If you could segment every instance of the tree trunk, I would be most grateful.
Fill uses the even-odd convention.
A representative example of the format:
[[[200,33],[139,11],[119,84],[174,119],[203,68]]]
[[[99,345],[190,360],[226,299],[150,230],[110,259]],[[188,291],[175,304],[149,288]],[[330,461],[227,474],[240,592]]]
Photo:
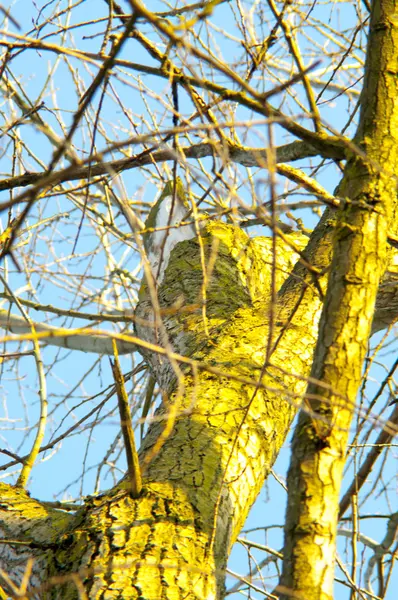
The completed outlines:
[[[282,597],[287,600],[292,593],[310,600],[330,600],[333,596],[335,551],[340,491],[352,418],[356,409],[357,394],[362,378],[363,363],[366,355],[378,290],[389,259],[387,237],[393,227],[397,209],[398,127],[397,95],[398,35],[397,21],[398,1],[381,0],[373,2],[359,124],[355,142],[362,150],[349,158],[337,195],[350,200],[338,210],[330,279],[323,309],[318,338],[308,391],[308,412],[301,413],[294,437],[291,463],[288,478],[288,502],[285,527],[285,543],[282,585],[288,592]]]
[[[136,312],[138,336],[167,349],[172,346],[174,354],[143,352],[163,390],[164,401],[153,420],[140,451],[144,485],[140,498],[132,499],[126,479],[107,494],[90,498],[74,516],[45,506],[19,489],[2,484],[2,543],[1,566],[12,578],[15,586],[21,583],[28,556],[35,559],[30,585],[34,598],[87,598],[196,599],[223,598],[225,565],[231,548],[287,434],[293,416],[301,404],[311,366],[331,250],[333,214],[326,213],[289,278],[285,279],[306,242],[304,235],[287,235],[277,241],[276,261],[273,257],[272,240],[265,238],[250,239],[238,228],[220,223],[209,223],[201,238],[202,252],[198,240],[183,241],[173,250],[164,282],[158,292],[157,319],[145,286]],[[270,288],[272,276],[280,290],[273,320],[271,364],[266,361],[270,318]],[[387,296],[380,295],[381,326],[395,318],[394,302],[387,311],[385,301],[391,302],[391,287]],[[206,304],[203,312],[203,251],[208,265]],[[179,353],[185,357],[183,362],[177,361]],[[6,592],[13,593],[10,583]]]
[[[272,239],[250,238],[238,227],[210,221],[198,239],[180,242],[173,251],[160,289],[143,284],[136,315],[136,335],[143,341],[142,352],[163,392],[163,403],[154,416],[139,453],[144,485],[140,497],[132,499],[127,478],[105,494],[89,498],[74,515],[52,508],[32,498],[21,488],[0,484],[0,559],[3,587],[11,597],[23,597],[27,585],[29,597],[67,599],[208,600],[223,597],[226,562],[232,546],[284,442],[294,415],[302,407],[308,382],[318,401],[308,407],[312,413],[302,417],[295,443],[299,464],[293,463],[289,485],[298,489],[290,497],[285,554],[290,568],[285,567],[283,584],[310,598],[308,589],[317,586],[317,598],[329,598],[334,530],[322,545],[329,588],[324,592],[325,573],[308,580],[305,541],[319,543],[299,510],[304,491],[314,491],[301,472],[310,464],[312,486],[324,457],[327,470],[334,456],[318,440],[331,444],[329,428],[325,437],[322,419],[313,420],[314,412],[337,423],[339,458],[335,504],[339,488],[341,466],[352,409],[339,422],[331,412],[331,387],[335,406],[347,394],[353,404],[369,328],[359,337],[351,330],[348,337],[355,342],[355,380],[350,388],[350,370],[323,377],[332,362],[329,356],[330,315],[350,324],[352,301],[344,292],[357,286],[355,260],[363,265],[358,282],[370,293],[361,305],[369,321],[376,298],[373,332],[397,320],[398,297],[393,256],[381,285],[378,281],[384,270],[389,219],[395,208],[384,194],[396,195],[396,179],[384,173],[385,164],[396,171],[397,126],[396,77],[397,2],[373,2],[373,34],[385,62],[375,67],[382,74],[378,80],[372,71],[378,57],[377,52],[367,64],[366,94],[376,100],[379,112],[363,111],[358,139],[371,162],[359,162],[351,156],[340,195],[358,203],[345,205],[338,215],[328,208],[310,238],[277,232],[275,255]],[[322,324],[318,357],[310,377],[332,257],[335,230],[338,234],[334,266]],[[325,146],[327,137],[313,133],[307,141]],[[332,343],[347,343],[336,326]],[[380,3],[392,10],[390,17],[377,14]],[[319,513],[310,506],[311,524],[320,519]],[[384,94],[375,84],[376,80],[388,83]],[[258,111],[268,111],[266,103],[255,101]],[[380,200],[383,207],[381,218],[373,209]],[[383,50],[378,35],[386,37],[387,47]],[[374,273],[365,252],[372,252]],[[329,510],[328,525],[338,516]],[[339,268],[348,255],[346,272]],[[341,139],[333,138],[337,148],[341,149]],[[332,293],[338,289],[338,303]],[[301,583],[294,579],[300,571]],[[291,130],[298,135],[304,128]],[[274,300],[272,290],[279,290]]]

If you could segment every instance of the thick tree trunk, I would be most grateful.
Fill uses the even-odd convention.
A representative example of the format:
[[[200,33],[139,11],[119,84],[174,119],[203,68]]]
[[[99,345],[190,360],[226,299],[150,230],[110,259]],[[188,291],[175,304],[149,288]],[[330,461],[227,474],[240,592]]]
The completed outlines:
[[[324,286],[325,275],[317,276],[314,269],[322,270],[330,260],[329,224],[325,217],[307,250],[313,266],[312,272],[300,263],[291,279],[283,287],[274,325],[272,367],[265,360],[268,343],[269,292],[273,263],[270,239],[249,240],[240,229],[221,224],[211,224],[201,240],[209,263],[214,263],[207,291],[205,316],[200,305],[202,279],[201,259],[197,240],[181,243],[174,250],[164,283],[159,291],[160,309],[167,315],[155,325],[149,295],[145,294],[137,309],[138,333],[142,338],[173,349],[192,360],[177,377],[172,362],[158,354],[146,354],[152,369],[169,398],[158,412],[141,449],[141,463],[146,466],[143,491],[140,499],[132,500],[124,482],[108,494],[88,500],[75,517],[47,509],[18,490],[4,486],[3,541],[2,568],[21,580],[27,556],[36,556],[32,585],[39,586],[38,597],[48,588],[55,598],[77,597],[79,581],[90,598],[222,598],[225,564],[231,547],[277,455],[304,390],[311,363],[321,305],[319,286]],[[287,244],[299,249],[305,244],[305,237],[286,236],[286,243],[278,242],[275,276],[279,286],[298,257]]]
[[[306,322],[299,328],[300,310],[279,342],[272,372],[265,362],[268,332],[270,272],[272,268],[271,240],[251,240],[240,229],[221,224],[210,224],[202,240],[209,264],[214,263],[207,290],[206,316],[200,307],[203,276],[198,241],[183,242],[174,249],[164,283],[159,291],[160,307],[168,313],[155,327],[149,295],[145,295],[137,309],[138,320],[149,324],[138,326],[138,335],[166,347],[171,343],[174,351],[190,358],[191,363],[177,376],[170,361],[164,356],[153,354],[147,356],[156,377],[169,398],[158,412],[143,443],[140,462],[144,465],[152,455],[144,475],[144,488],[140,499],[131,499],[124,483],[107,495],[91,499],[77,515],[68,519],[69,530],[59,529],[58,546],[46,550],[37,566],[37,580],[79,572],[90,597],[125,598],[213,598],[222,596],[224,570],[229,551],[283,442],[303,390],[316,337],[316,323],[321,304],[317,289],[304,285],[303,297],[311,296],[305,308]],[[11,540],[23,539],[34,548],[33,554],[40,555],[42,540],[20,534],[20,517],[9,506],[7,530],[3,534],[19,562],[18,549]],[[297,255],[285,244],[279,242],[275,276],[279,284],[290,272]],[[58,589],[60,598],[76,596],[76,583]],[[306,238],[287,236],[298,249],[303,247]],[[16,573],[11,556],[8,563],[3,556],[3,566]],[[48,560],[48,575],[43,578],[43,561]],[[274,338],[283,325],[276,322]],[[50,512],[46,518],[50,521],[56,513]],[[291,368],[285,370],[288,355]],[[163,445],[156,447],[163,435]]]
[[[333,215],[327,213],[314,233],[306,250],[307,261],[298,262],[288,280],[284,282],[298,256],[291,247],[300,250],[307,241],[303,236],[285,236],[285,241],[278,240],[275,265],[272,256],[272,240],[264,238],[250,239],[239,228],[212,222],[202,235],[202,249],[208,266],[205,314],[202,309],[203,291],[202,254],[197,240],[182,242],[173,250],[164,283],[158,291],[160,313],[155,320],[149,294],[144,290],[137,311],[139,336],[187,357],[183,363],[161,354],[146,352],[146,357],[166,394],[144,441],[140,456],[145,483],[139,499],[131,499],[126,480],[103,496],[90,498],[75,516],[46,507],[19,489],[2,484],[0,565],[18,585],[22,581],[27,557],[35,557],[31,581],[35,597],[76,598],[84,589],[88,598],[195,599],[222,598],[224,571],[229,551],[284,441],[293,415],[301,404],[311,366],[322,305],[321,290],[325,288],[330,255]],[[278,288],[282,285],[274,311],[273,351],[267,364],[270,306],[270,285],[273,267]],[[381,325],[396,318],[396,300],[386,311],[385,300],[391,301],[391,288],[387,287],[389,295],[380,295]]]
[[[137,336],[158,346],[163,352],[142,351],[164,393],[164,401],[153,420],[140,451],[144,485],[139,498],[131,498],[127,479],[102,496],[89,498],[75,515],[47,507],[17,487],[0,484],[0,554],[1,596],[23,597],[26,582],[31,598],[77,599],[205,600],[223,597],[225,565],[231,548],[286,437],[293,417],[302,404],[313,360],[332,253],[337,216],[327,209],[295,267],[307,240],[301,236],[278,236],[276,258],[273,254],[272,241],[261,238],[250,240],[239,228],[210,222],[200,239],[179,243],[173,251],[163,284],[158,290],[143,287],[137,311]],[[344,294],[357,286],[355,262],[351,260],[345,273],[338,269],[349,255],[361,261],[360,284],[366,284],[369,297],[362,304],[369,320],[385,258],[388,219],[393,210],[385,194],[396,194],[396,181],[385,169],[397,170],[397,1],[374,2],[371,37],[375,45],[368,58],[365,90],[367,110],[363,111],[358,139],[371,161],[359,164],[355,157],[350,157],[341,196],[357,203],[345,206],[337,225],[339,235],[332,282],[338,291],[338,304],[330,291],[326,305],[330,313],[345,309],[343,328],[352,319],[353,299]],[[327,506],[322,491],[305,515],[299,511],[303,490],[316,493],[316,475],[327,471],[337,499],[342,459],[351,412],[338,422],[339,463],[335,472],[331,465],[335,457],[312,437],[321,420],[303,416],[300,422],[301,445],[296,441],[298,464],[293,463],[289,480],[297,489],[297,496],[291,495],[288,521],[284,585],[310,598],[310,588],[317,586],[317,598],[329,598],[335,530],[327,530],[321,542],[325,571],[320,570],[317,560],[304,561],[309,538],[312,550],[320,543],[306,519],[309,513],[312,526],[322,519],[318,509]],[[330,389],[334,390],[334,402],[348,395],[353,403],[357,382],[351,387],[349,365],[346,360],[341,371],[326,379],[326,388],[313,381],[310,390],[327,401],[311,407],[330,419]],[[373,331],[389,325],[398,317],[398,295],[396,281],[388,272],[378,289]],[[341,158],[342,140],[311,133],[298,126],[290,130],[329,156]],[[321,380],[328,362],[330,322],[325,314],[313,376]],[[351,331],[346,339],[355,341],[355,372],[357,381],[369,327],[360,338]],[[376,267],[373,273],[358,246],[368,246]],[[245,105],[268,115],[266,103],[252,100]],[[271,306],[272,277],[278,292],[275,305]],[[309,465],[312,469],[310,484],[301,474]],[[329,509],[327,527],[337,516]],[[383,206],[381,216],[373,217],[378,204]],[[239,160],[248,165],[247,151]],[[398,272],[391,258],[391,272]]]
[[[387,266],[389,257],[387,238],[390,231],[396,229],[398,149],[397,71],[398,63],[398,1],[374,0],[372,10],[359,126],[355,141],[363,152],[349,158],[337,195],[350,200],[337,212],[336,233],[330,279],[324,305],[308,391],[309,411],[301,414],[294,437],[291,463],[288,478],[288,502],[285,526],[285,543],[282,585],[286,591],[286,600],[293,594],[312,600],[330,600],[333,596],[335,552],[340,490],[352,417],[355,413],[357,394],[362,378],[362,370],[372,325],[379,285]]]

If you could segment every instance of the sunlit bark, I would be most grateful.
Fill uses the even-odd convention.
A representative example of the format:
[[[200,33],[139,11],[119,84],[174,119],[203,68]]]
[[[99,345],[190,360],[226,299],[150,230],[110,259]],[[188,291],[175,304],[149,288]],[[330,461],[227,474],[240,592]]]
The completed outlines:
[[[8,540],[2,563],[10,573],[20,574],[27,555],[37,556],[32,582],[39,588],[38,597],[48,588],[59,598],[77,597],[77,581],[82,581],[89,597],[126,598],[222,598],[224,571],[228,554],[284,440],[294,413],[301,402],[315,345],[322,302],[319,293],[326,283],[325,267],[330,259],[331,219],[326,215],[314,234],[306,253],[313,270],[299,263],[288,281],[282,286],[275,317],[273,339],[276,345],[269,365],[266,361],[269,315],[269,290],[273,263],[271,239],[260,238],[251,240],[238,228],[215,223],[208,226],[202,237],[202,243],[210,263],[214,264],[207,291],[205,316],[201,308],[202,271],[198,241],[182,242],[175,248],[159,294],[162,322],[154,326],[154,313],[147,293],[136,310],[142,324],[136,328],[141,338],[167,346],[167,342],[192,361],[177,378],[169,359],[147,351],[147,358],[168,398],[156,415],[140,450],[145,485],[140,498],[132,500],[124,482],[106,495],[88,500],[75,516],[67,516],[26,498],[26,507],[15,512],[13,493],[23,497],[23,492],[9,490],[9,503],[2,504],[7,523],[2,537]],[[277,244],[276,280],[279,287],[297,258],[288,243],[300,250],[306,242],[305,236],[288,236]],[[39,537],[31,527],[21,529],[21,520],[30,523],[32,507],[43,516]],[[183,309],[197,305],[192,312]]]
[[[396,212],[397,185],[395,175],[398,165],[398,86],[397,77],[398,51],[398,2],[380,0],[373,2],[359,128],[355,141],[366,151],[366,157],[350,157],[338,194],[351,200],[350,204],[338,211],[328,290],[326,295],[308,391],[308,402],[311,414],[302,412],[295,434],[288,480],[288,505],[286,514],[284,568],[281,583],[288,599],[292,593],[307,599],[330,600],[333,596],[335,547],[341,482],[351,421],[354,414],[358,389],[361,382],[363,362],[366,354],[379,285],[388,261],[387,236]]]
[[[226,565],[229,553],[288,433],[294,415],[303,408],[296,433],[290,474],[283,575],[278,593],[308,599],[331,599],[339,492],[348,434],[369,334],[396,322],[398,314],[395,214],[398,130],[397,77],[397,2],[374,1],[360,127],[353,145],[344,137],[322,133],[319,115],[314,115],[316,133],[278,111],[251,83],[211,57],[187,46],[185,36],[139,2],[130,2],[142,19],[170,42],[168,48],[184,48],[226,78],[230,88],[177,70],[165,54],[161,69],[143,66],[142,70],[180,85],[214,93],[212,108],[222,101],[238,104],[262,117],[269,117],[299,139],[277,149],[251,148],[236,142],[206,142],[170,149],[165,142],[186,126],[167,130],[161,143],[158,131],[131,139],[117,147],[144,146],[141,154],[108,162],[108,150],[78,160],[64,143],[65,157],[73,163],[58,170],[19,174],[0,182],[0,191],[29,185],[33,187],[9,198],[1,207],[27,206],[48,189],[58,189],[62,182],[105,176],[163,161],[197,159],[219,155],[224,158],[223,168],[232,163],[269,169],[296,183],[328,207],[310,237],[289,233],[255,204],[251,221],[273,226],[275,238],[251,238],[240,228],[210,217],[199,239],[180,242],[174,249],[161,286],[156,289],[152,281],[142,285],[135,317],[135,337],[120,339],[119,353],[140,350],[163,392],[163,402],[153,418],[140,450],[143,487],[139,498],[131,498],[127,479],[102,495],[86,498],[80,509],[68,513],[31,498],[23,489],[0,484],[0,596],[69,599],[206,600],[223,598]],[[72,334],[39,322],[35,329],[43,343],[100,354],[112,353],[111,335]],[[302,171],[281,163],[314,156],[347,161],[344,177],[334,196]],[[32,336],[32,327],[22,316],[1,309],[0,326],[11,334]],[[30,38],[0,43],[13,50],[28,44],[41,52],[54,50],[51,44]],[[63,140],[55,136],[40,122],[40,128],[59,153]],[[95,64],[107,63],[109,54],[95,55]],[[115,14],[134,20],[111,2]],[[139,239],[140,233],[132,227],[128,239]],[[202,128],[210,136],[216,122]],[[118,58],[111,65],[129,68]],[[12,466],[27,458],[13,456]],[[195,131],[191,121],[183,131]]]

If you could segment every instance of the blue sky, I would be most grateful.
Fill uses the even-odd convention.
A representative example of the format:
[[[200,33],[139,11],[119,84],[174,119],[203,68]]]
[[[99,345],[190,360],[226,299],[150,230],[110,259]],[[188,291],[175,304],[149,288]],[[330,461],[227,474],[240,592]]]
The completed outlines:
[[[112,269],[125,269],[140,278],[138,254],[115,236],[107,236],[86,217],[73,256],[72,251],[82,210],[71,199],[82,199],[73,189],[69,196],[59,192],[42,199],[32,208],[28,226],[49,219],[49,225],[30,230],[21,237],[17,255],[30,270],[30,277],[17,273],[8,259],[2,266],[4,276],[18,297],[65,309],[71,308],[85,312],[97,312],[117,308],[132,309],[138,296],[128,281],[113,274]],[[73,435],[42,456],[33,471],[28,487],[33,496],[43,499],[71,499],[110,487],[121,476],[125,463],[121,443],[115,439],[120,429],[114,396],[108,401],[97,415],[101,422],[94,427],[78,428]],[[22,97],[25,93],[36,105],[43,101],[39,114],[56,135],[62,138],[71,124],[81,94],[97,72],[97,66],[40,49],[30,49],[15,55],[10,64],[9,81]],[[47,379],[50,415],[45,441],[49,442],[74,424],[107,395],[112,378],[108,357],[43,347],[42,353]],[[114,94],[104,98],[101,115],[105,127],[97,132],[96,151],[106,150],[107,144],[150,130],[155,118],[160,128],[169,127],[170,86],[168,81],[126,71],[118,72]],[[1,374],[0,445],[21,455],[31,446],[39,413],[38,383],[33,356],[29,355],[18,361],[4,361]],[[65,33],[59,30],[59,23],[66,23],[63,15],[38,32],[38,15],[52,15],[57,4],[19,0],[12,3],[4,2],[20,25],[21,33],[10,23],[9,31],[43,39],[48,43],[70,46],[73,40],[78,48],[95,53],[100,51],[106,4],[97,0],[76,1],[69,26],[85,21],[86,26],[70,29]],[[283,486],[289,459],[289,445],[287,441],[273,469],[279,480],[270,476],[245,526],[250,540],[281,550],[286,494]],[[2,176],[10,176],[13,168],[13,153],[17,154],[16,172],[41,171],[51,158],[53,147],[48,138],[37,126],[24,122],[17,128],[19,137],[30,149],[31,153],[5,135],[0,143],[0,169]],[[122,181],[114,181],[118,193],[125,193],[143,217],[157,195],[161,176],[167,175],[165,164],[125,172]],[[236,43],[235,2],[215,9],[212,32],[203,31],[203,36],[212,35],[214,44],[224,56],[236,57],[243,49]],[[359,3],[337,3],[330,14],[322,3],[314,7],[311,18],[329,21],[327,49],[336,45],[333,30],[346,29],[349,37],[356,11],[360,10]],[[356,104],[360,87],[360,78],[351,95],[334,98],[336,91],[325,92],[322,116],[333,129],[340,131],[346,123],[346,108]],[[393,449],[385,465],[383,484],[392,490],[368,499],[365,512],[383,515],[397,502],[392,483],[396,474]],[[367,401],[375,394],[386,373],[386,368],[394,359],[396,345],[393,333],[369,375],[365,395]],[[84,122],[74,138],[80,159],[86,158],[91,149],[92,123],[100,99],[98,93],[90,109],[91,124]],[[252,125],[238,127],[239,137],[249,146],[264,146],[268,143],[265,127]],[[35,320],[66,327],[83,326],[86,322],[33,309],[30,314]],[[21,114],[2,86],[0,126],[4,128]],[[339,170],[333,163],[320,166],[317,180],[332,194],[339,177]],[[156,65],[137,43],[126,45],[119,58]],[[361,520],[361,531],[380,541],[384,534],[385,518]],[[231,558],[231,569],[242,574],[248,571],[248,552],[237,544]],[[253,169],[250,175],[257,194],[268,194],[269,183],[266,172]],[[224,176],[240,183],[239,176],[245,177],[246,184],[238,189],[244,201],[251,202],[247,171],[238,169]],[[99,189],[91,185],[93,204],[101,215],[108,214]],[[200,167],[192,162],[191,166],[200,181],[205,179],[205,170],[212,171],[212,159],[205,159]],[[310,229],[314,226],[317,216],[309,209],[294,214]],[[322,42],[312,28],[301,39],[303,49]],[[357,69],[364,57],[359,47],[348,62],[347,71]],[[234,117],[239,121],[254,121],[260,117],[237,107]],[[126,373],[138,365],[141,357],[134,355],[121,360]],[[146,390],[140,374],[134,380],[134,398],[138,399]],[[188,114],[193,111],[191,100],[181,91],[181,112]],[[29,342],[19,345],[7,343],[6,352],[31,349]],[[14,482],[17,472],[14,467],[0,474],[4,481]],[[387,398],[384,394],[373,409],[374,414],[385,409]],[[283,102],[280,108],[297,115],[297,104]],[[164,3],[150,1],[146,5],[152,10],[166,10]],[[306,160],[300,166],[310,172],[320,161]],[[364,488],[363,498],[372,487],[379,465]],[[275,130],[276,144],[285,143],[286,135],[280,130]],[[136,151],[133,147],[112,155],[120,158]],[[322,72],[324,63],[318,67],[320,78],[327,82],[330,74]],[[250,229],[250,235],[267,234],[264,228]],[[0,203],[10,199],[9,191],[0,193]],[[253,549],[253,557],[261,561],[265,555]],[[278,180],[278,193],[283,194],[285,181]],[[343,556],[346,539],[342,536],[339,549]],[[308,118],[301,114],[296,117],[309,127]],[[351,481],[355,462],[347,474],[347,484]],[[7,223],[7,212],[1,212],[3,228]],[[260,28],[262,16],[260,11],[254,20]],[[299,193],[291,198],[300,202],[304,197]],[[4,455],[0,461],[7,464],[11,458]],[[142,28],[151,37],[150,26]],[[379,431],[375,426],[370,442]],[[97,463],[102,459],[105,463],[98,470]],[[303,100],[303,92],[297,91],[298,98]],[[376,348],[380,336],[371,343]],[[123,227],[120,217],[115,225]],[[269,83],[260,81],[266,90]],[[272,100],[278,106],[279,96]],[[65,9],[65,1],[57,5]],[[148,93],[139,95],[144,87]],[[354,132],[355,122],[348,131]]]

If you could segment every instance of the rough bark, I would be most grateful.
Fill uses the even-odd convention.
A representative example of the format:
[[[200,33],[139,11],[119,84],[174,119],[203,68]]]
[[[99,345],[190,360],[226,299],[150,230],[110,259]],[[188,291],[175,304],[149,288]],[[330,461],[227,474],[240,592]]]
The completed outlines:
[[[33,597],[75,598],[83,585],[89,598],[188,598],[222,598],[225,565],[231,547],[281,447],[294,414],[301,404],[316,342],[322,302],[320,290],[325,288],[334,226],[333,213],[327,212],[317,227],[304,254],[311,270],[302,262],[297,263],[290,277],[286,279],[297,257],[291,246],[301,251],[306,242],[306,237],[288,235],[277,242],[276,285],[281,287],[277,300],[272,337],[275,346],[270,363],[266,364],[269,329],[271,275],[273,266],[272,240],[264,238],[250,239],[240,229],[220,223],[210,223],[201,239],[207,265],[214,265],[208,275],[205,317],[202,310],[203,280],[200,246],[197,240],[182,242],[173,250],[164,281],[157,294],[164,319],[154,327],[154,313],[147,291],[143,290],[137,313],[141,320],[137,332],[140,337],[165,346],[170,342],[175,352],[183,354],[193,361],[177,377],[172,362],[156,353],[147,353],[147,359],[168,397],[156,415],[141,449],[141,464],[145,466],[143,491],[139,499],[132,500],[124,482],[106,494],[91,499],[73,516],[51,509],[27,496],[24,491],[4,485],[1,508],[2,528],[2,568],[15,578],[15,583],[21,581],[28,556],[35,558],[31,583]]]
[[[223,597],[224,570],[229,551],[283,443],[296,410],[302,406],[314,353],[336,229],[338,242],[334,263],[337,274],[332,283],[340,288],[338,305],[331,295],[326,302],[330,314],[345,306],[349,322],[361,320],[361,315],[351,315],[350,300],[343,295],[348,288],[354,301],[365,280],[367,292],[363,301],[369,320],[385,258],[388,217],[392,211],[384,195],[395,195],[395,188],[377,165],[392,165],[392,148],[377,156],[373,138],[378,120],[384,128],[396,97],[396,64],[387,63],[384,80],[389,87],[385,104],[380,99],[379,112],[363,115],[364,128],[359,137],[371,161],[365,164],[351,157],[340,197],[346,196],[357,203],[344,208],[339,216],[328,209],[311,237],[304,256],[287,279],[297,257],[291,246],[301,251],[305,240],[286,235],[283,242],[278,238],[275,274],[279,291],[270,327],[270,287],[273,260],[271,240],[250,239],[240,229],[220,223],[210,223],[199,242],[192,239],[175,246],[163,284],[156,293],[163,318],[152,305],[145,287],[136,314],[148,324],[136,326],[138,336],[190,358],[190,363],[180,364],[172,357],[148,352],[144,353],[166,396],[141,447],[144,487],[139,499],[131,499],[125,481],[104,495],[87,499],[79,512],[70,515],[47,507],[16,487],[1,485],[1,565],[17,585],[21,582],[28,557],[35,558],[29,595],[42,599],[47,597],[69,599],[80,597],[115,599],[206,599]],[[396,285],[391,278],[379,287],[379,310],[373,324],[375,330],[396,319]],[[334,377],[327,386],[311,388],[321,399],[332,389],[328,402],[311,407],[331,419],[331,397],[353,400],[356,387],[343,379],[342,388],[334,388]],[[338,427],[339,461],[343,452],[351,405],[345,404]],[[355,341],[355,373],[358,378],[367,328],[359,339],[352,328],[349,339]],[[396,21],[387,18],[374,28],[374,35],[394,38]],[[326,473],[337,491],[340,465],[330,471],[331,452],[325,451]],[[312,435],[320,422],[301,417],[299,433]],[[356,251],[360,286],[351,278],[350,248]],[[339,139],[326,155],[340,158],[344,144]],[[361,251],[364,245],[377,266],[372,273]],[[319,343],[327,346],[329,320],[325,318]],[[326,557],[330,560],[334,531],[327,531]],[[370,75],[367,80],[368,93],[378,97],[379,91]],[[304,446],[317,453],[325,450],[316,446],[311,435]],[[285,571],[285,585],[303,591]],[[397,148],[396,130],[383,129],[385,138],[391,135]],[[300,537],[303,532],[288,520],[287,527]],[[295,542],[286,546],[286,556],[290,560]],[[339,271],[339,259],[350,268],[344,273]],[[18,596],[12,586],[5,584],[9,596]],[[309,458],[319,474],[318,456]],[[208,283],[203,286],[203,255]],[[297,566],[307,578],[307,564]],[[313,521],[319,517],[315,510],[310,514]],[[336,517],[329,510],[328,524]],[[318,542],[311,529],[309,537]],[[193,311],[179,310],[191,306]]]
[[[311,600],[330,600],[333,596],[335,544],[341,482],[351,421],[355,410],[357,392],[361,382],[363,362],[366,354],[380,281],[386,268],[388,257],[386,240],[396,212],[397,191],[395,174],[398,166],[398,112],[396,99],[398,94],[397,68],[398,62],[398,2],[382,0],[373,2],[359,127],[355,141],[364,151],[364,156],[350,157],[337,195],[350,198],[350,203],[338,210],[330,279],[323,309],[319,333],[307,396],[310,411],[302,412],[294,437],[292,456],[288,479],[288,502],[286,514],[284,564],[282,580],[283,598],[296,597]]]
[[[297,311],[278,344],[278,357],[261,380],[266,351],[270,274],[272,267],[271,240],[250,240],[240,229],[221,224],[210,224],[202,241],[208,255],[217,250],[217,257],[207,291],[206,318],[207,338],[201,307],[194,313],[172,312],[162,323],[175,350],[199,362],[197,372],[187,369],[183,374],[183,393],[174,392],[178,381],[168,361],[152,353],[148,358],[162,386],[169,394],[168,405],[161,408],[143,443],[140,460],[144,463],[169,421],[172,405],[177,413],[172,434],[155,454],[144,475],[144,490],[139,500],[131,500],[123,483],[109,494],[89,500],[78,514],[70,519],[68,531],[60,531],[58,549],[51,553],[34,540],[34,554],[42,555],[37,565],[40,580],[57,575],[54,597],[72,598],[77,594],[75,582],[60,588],[59,576],[79,572],[90,598],[176,598],[213,598],[222,596],[225,563],[230,549],[285,438],[290,422],[305,386],[305,378],[316,337],[316,322],[321,303],[317,289],[305,281],[310,275],[300,279],[301,310]],[[198,304],[202,286],[202,271],[197,241],[187,241],[176,246],[159,295],[161,308],[172,307],[175,303]],[[287,276],[296,257],[286,244],[278,243],[278,283]],[[145,293],[137,311],[138,316],[154,321],[150,303]],[[25,540],[18,521],[3,535],[10,540]],[[150,326],[137,332],[143,337],[159,341],[157,329]],[[300,249],[305,241],[287,236],[288,240]],[[12,522],[12,507],[7,506],[8,523]],[[8,562],[9,572],[15,572],[11,555]],[[47,575],[43,577],[43,560],[48,561]],[[275,324],[275,332],[286,324],[282,321]],[[289,371],[284,370],[289,355]],[[206,364],[211,371],[199,367]]]

